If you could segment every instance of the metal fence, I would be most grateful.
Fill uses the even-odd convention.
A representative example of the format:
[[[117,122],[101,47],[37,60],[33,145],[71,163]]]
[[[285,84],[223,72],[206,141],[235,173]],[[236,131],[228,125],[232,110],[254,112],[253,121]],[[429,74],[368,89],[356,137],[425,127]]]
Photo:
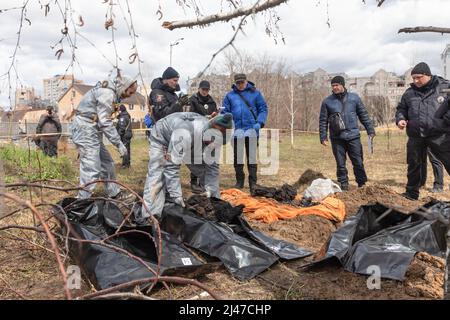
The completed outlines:
[[[26,146],[28,145],[27,136],[31,136],[36,133],[36,128],[38,123],[0,122],[0,143],[6,141],[12,141],[16,144]],[[134,122],[132,125],[134,138],[145,138],[145,126],[138,122]],[[63,135],[67,137],[67,143],[72,144],[70,137],[69,127],[69,123],[61,123]],[[104,138],[104,144],[107,145],[111,144],[108,139]]]

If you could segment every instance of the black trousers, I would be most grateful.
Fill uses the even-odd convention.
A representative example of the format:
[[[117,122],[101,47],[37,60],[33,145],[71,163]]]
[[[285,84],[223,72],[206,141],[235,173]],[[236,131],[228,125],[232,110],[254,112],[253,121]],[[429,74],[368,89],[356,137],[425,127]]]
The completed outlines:
[[[443,169],[443,165],[431,151],[428,147],[427,154],[429,159],[431,163],[434,177],[434,187],[437,188],[443,188],[444,184]],[[422,178],[421,187],[425,186],[426,185],[427,175],[427,161],[426,156],[422,164]]]
[[[130,165],[131,157],[131,152],[130,147],[131,143],[131,139],[127,138],[126,138],[123,136],[121,136],[121,140],[124,145],[128,151],[126,156],[122,158],[122,166],[127,167],[131,166]]]
[[[367,182],[367,177],[364,166],[363,161],[363,150],[360,138],[356,138],[348,141],[339,139],[332,139],[331,141],[333,153],[336,161],[337,169],[337,179],[340,184],[348,184],[348,172],[346,166],[347,153],[352,163],[354,174],[358,185],[361,185]]]
[[[41,140],[39,144],[40,149],[42,150],[44,154],[50,157],[56,157],[57,155],[57,141],[51,141]]]
[[[245,180],[244,165],[244,150],[245,148],[246,162],[249,175],[249,185],[253,185],[257,183],[257,157],[258,137],[250,137],[240,138],[234,137],[233,142],[233,146],[234,156],[233,158],[237,184],[238,183],[243,184]]]
[[[427,150],[429,149],[442,164],[448,173],[450,174],[450,133],[446,133],[441,135],[433,137],[409,137],[407,144],[407,162],[408,166],[406,191],[412,196],[417,197],[419,196],[419,190],[423,181],[423,163],[426,162]]]

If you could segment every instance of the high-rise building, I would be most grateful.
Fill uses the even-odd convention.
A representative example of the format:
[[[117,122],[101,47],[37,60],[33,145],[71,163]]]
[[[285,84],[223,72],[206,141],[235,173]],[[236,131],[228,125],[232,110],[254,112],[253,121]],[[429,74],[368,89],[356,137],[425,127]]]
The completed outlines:
[[[56,104],[58,100],[70,87],[72,83],[79,84],[83,83],[83,81],[75,80],[73,75],[55,75],[54,77],[47,79],[43,79],[44,91],[43,100],[49,100],[51,103]]]
[[[35,100],[37,97],[35,93],[35,91],[33,87],[24,87],[22,86],[21,88],[17,88],[16,90],[15,97],[16,100],[15,101],[16,104],[23,104],[26,102]]]
[[[446,79],[450,79],[450,44],[447,44],[447,45],[445,49],[441,55],[441,58],[443,66],[443,74],[442,76]]]

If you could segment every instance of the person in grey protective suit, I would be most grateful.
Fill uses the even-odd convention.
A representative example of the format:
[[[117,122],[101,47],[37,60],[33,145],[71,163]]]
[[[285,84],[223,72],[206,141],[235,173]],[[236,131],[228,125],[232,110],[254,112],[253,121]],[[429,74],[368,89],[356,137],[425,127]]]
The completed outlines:
[[[168,201],[184,206],[179,172],[181,163],[185,163],[191,172],[204,181],[205,191],[203,195],[210,197],[220,198],[219,183],[219,166],[220,148],[228,141],[226,131],[233,128],[233,118],[230,113],[217,116],[210,119],[196,113],[187,112],[171,114],[158,121],[151,132],[150,157],[143,198],[148,210],[142,209],[142,217],[135,217],[139,220],[148,218],[151,214],[160,217],[166,200],[166,192],[169,197]]]
[[[110,154],[103,143],[103,134],[117,148],[122,157],[127,156],[127,149],[122,142],[120,137],[112,121],[114,111],[120,100],[131,96],[137,91],[137,81],[133,79],[123,76],[117,76],[114,80],[100,82],[92,89],[85,94],[75,112],[76,116],[71,124],[71,137],[78,150],[80,158],[80,185],[84,185],[88,183],[99,179],[112,180],[116,180],[114,162]],[[121,190],[117,184],[107,182],[106,187],[108,196],[112,198],[118,198]],[[79,191],[78,198],[89,198],[96,185],[92,184]]]

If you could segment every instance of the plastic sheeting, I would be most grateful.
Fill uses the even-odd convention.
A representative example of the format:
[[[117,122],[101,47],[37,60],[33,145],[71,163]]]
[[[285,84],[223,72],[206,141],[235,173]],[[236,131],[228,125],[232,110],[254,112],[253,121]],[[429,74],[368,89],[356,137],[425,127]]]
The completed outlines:
[[[337,259],[347,271],[368,275],[372,274],[373,266],[379,268],[381,277],[397,280],[403,280],[406,272],[415,254],[420,251],[441,257],[445,257],[447,248],[446,239],[448,221],[450,214],[450,203],[436,202],[431,202],[424,206],[429,210],[427,214],[412,213],[407,215],[388,208],[380,204],[361,207],[356,215],[346,220],[342,227],[333,233],[329,242],[324,258],[309,265],[311,268]]]
[[[280,188],[268,187],[263,186],[259,185],[254,186],[252,196],[260,196],[268,198],[272,198],[280,202],[289,203],[295,199],[297,195],[297,189],[292,186],[288,184],[283,184]]]
[[[97,244],[79,242],[71,239],[69,245],[70,254],[97,289],[103,289],[134,280],[155,276],[152,272],[141,263],[125,254]],[[79,200],[72,198],[65,198],[59,204],[65,210],[71,229],[71,237],[86,240],[99,241],[115,233],[123,219],[123,215],[115,204],[103,201]],[[197,258],[179,241],[168,233],[161,231],[162,240],[161,275],[191,275],[202,274],[214,271],[218,267],[211,264],[206,264]],[[141,233],[130,233],[115,237],[105,243],[124,249],[140,258],[153,270],[157,270],[158,251],[151,237]],[[146,232],[150,235],[156,234],[149,225],[135,228],[125,227],[120,231],[132,230],[134,229]],[[66,217],[58,213],[59,218],[64,229]]]
[[[231,274],[241,280],[251,279],[271,266],[279,259],[294,259],[306,257],[312,253],[293,244],[280,240],[276,240],[252,229],[240,214],[227,223],[206,219],[186,209],[174,204],[166,204],[163,211],[161,225],[162,229],[171,234],[187,245],[213,257],[220,259]]]
[[[342,192],[341,188],[335,183],[330,179],[324,179],[320,178],[313,181],[309,187],[304,191],[304,198],[309,199],[315,202],[324,200],[326,198],[331,195],[338,192]]]

